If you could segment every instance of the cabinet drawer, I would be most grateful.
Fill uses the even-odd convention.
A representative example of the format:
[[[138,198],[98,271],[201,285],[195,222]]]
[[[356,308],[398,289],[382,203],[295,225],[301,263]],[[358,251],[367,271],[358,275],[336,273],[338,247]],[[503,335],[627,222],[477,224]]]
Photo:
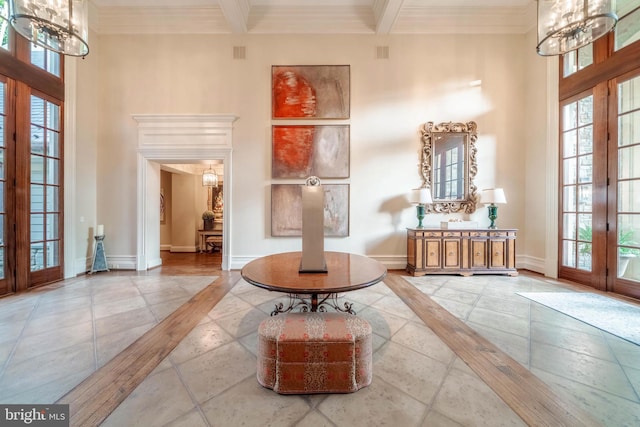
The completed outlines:
[[[473,232],[469,232],[469,236],[473,238],[474,237],[486,237],[489,235],[488,232],[484,231],[471,231]]]
[[[491,231],[490,233],[489,231],[489,236],[493,238],[496,237],[505,237],[512,236],[516,235],[507,231]]]

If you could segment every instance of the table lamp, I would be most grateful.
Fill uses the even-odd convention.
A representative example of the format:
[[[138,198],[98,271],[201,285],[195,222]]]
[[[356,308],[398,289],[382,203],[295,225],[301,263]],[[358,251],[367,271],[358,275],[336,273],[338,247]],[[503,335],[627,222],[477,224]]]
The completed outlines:
[[[481,194],[480,201],[485,204],[489,204],[488,209],[488,216],[491,222],[488,229],[497,229],[495,222],[497,218],[497,212],[498,208],[495,204],[507,204],[506,198],[504,192],[502,188],[496,188],[494,189],[486,189],[482,190]]]
[[[418,188],[411,191],[410,199],[410,203],[416,205],[417,211],[417,217],[419,221],[417,228],[423,228],[422,222],[424,218],[425,214],[425,205],[433,202],[429,188]]]

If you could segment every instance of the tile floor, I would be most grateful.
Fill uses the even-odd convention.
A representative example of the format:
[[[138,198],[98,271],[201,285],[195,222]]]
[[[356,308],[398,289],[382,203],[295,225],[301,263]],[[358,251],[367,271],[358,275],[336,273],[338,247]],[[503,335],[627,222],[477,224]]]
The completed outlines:
[[[462,361],[383,283],[347,294],[356,311],[373,325],[374,334],[374,377],[372,385],[350,395],[281,396],[258,385],[255,378],[257,325],[272,311],[278,295],[240,281],[134,392],[104,421],[103,426],[233,426],[517,426],[525,423]],[[178,276],[128,276],[102,274],[74,279],[39,291],[0,299],[0,403],[52,403],[214,279],[210,277]],[[640,347],[563,315],[515,294],[524,291],[572,290],[572,286],[524,274],[517,277],[487,276],[466,277],[452,276],[406,277],[410,282],[548,383],[557,394],[573,400],[606,426],[640,426]]]

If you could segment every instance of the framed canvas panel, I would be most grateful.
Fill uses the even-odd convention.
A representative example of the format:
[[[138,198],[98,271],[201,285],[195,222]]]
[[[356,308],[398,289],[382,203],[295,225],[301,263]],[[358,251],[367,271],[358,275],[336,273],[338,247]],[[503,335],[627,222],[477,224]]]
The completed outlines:
[[[321,178],[349,178],[350,147],[349,130],[349,125],[308,125],[302,126],[272,126],[272,178],[306,178],[310,176],[317,176]]]
[[[166,219],[165,214],[166,208],[164,192],[163,188],[161,188],[160,191],[160,224],[164,224],[166,223]]]
[[[271,232],[272,236],[302,236],[302,184],[272,184],[271,189]],[[324,192],[324,237],[345,237],[349,235],[349,184],[328,184],[322,185]]]
[[[318,119],[348,119],[350,115],[350,65],[310,65],[308,66],[272,66],[272,119],[278,119],[313,118]]]

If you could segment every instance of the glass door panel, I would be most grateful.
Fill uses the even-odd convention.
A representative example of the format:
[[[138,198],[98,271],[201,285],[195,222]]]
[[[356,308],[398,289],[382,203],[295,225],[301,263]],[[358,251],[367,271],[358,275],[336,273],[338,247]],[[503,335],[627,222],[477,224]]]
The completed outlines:
[[[31,257],[30,270],[34,272],[60,266],[61,240],[61,213],[59,205],[59,186],[61,169],[59,156],[60,106],[35,95],[31,95],[30,193],[30,243]]]
[[[615,250],[617,267],[616,278],[634,283],[640,286],[640,117],[640,76],[618,83],[617,88],[618,107],[617,112],[617,173],[616,234]]]
[[[5,100],[6,94],[6,83],[0,80],[0,295],[7,293],[9,290],[6,282],[7,272],[6,236],[7,232],[6,227],[7,226],[6,197],[7,179],[5,163],[7,159],[6,151],[6,131],[7,115],[5,109],[6,104]]]
[[[592,217],[593,171],[593,95],[589,95],[564,105],[562,109],[562,174],[562,221],[561,266],[588,272],[592,271]]]

